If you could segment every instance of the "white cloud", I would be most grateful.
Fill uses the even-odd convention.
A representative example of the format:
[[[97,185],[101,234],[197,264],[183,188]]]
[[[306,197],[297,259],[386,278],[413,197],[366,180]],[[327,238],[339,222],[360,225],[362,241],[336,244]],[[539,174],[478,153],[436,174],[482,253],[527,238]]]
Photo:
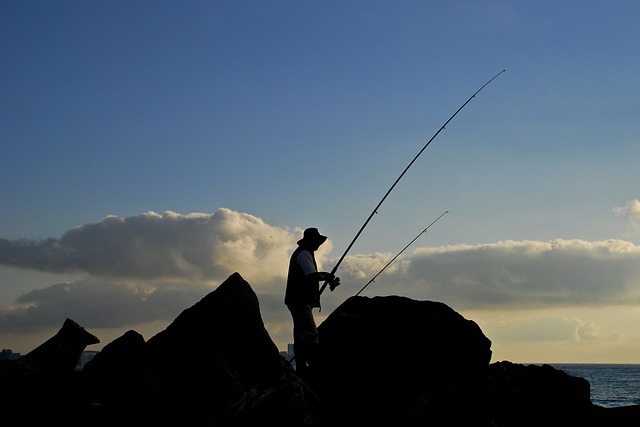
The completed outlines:
[[[156,286],[90,279],[84,279],[68,283],[58,283],[23,294],[11,305],[0,309],[0,320],[4,328],[11,331],[32,332],[58,325],[67,317],[71,318],[88,328],[124,328],[130,325],[157,320],[171,321],[182,311],[196,302],[213,289],[201,284],[177,287],[172,285]]]
[[[375,288],[367,291],[374,293],[397,293],[421,299],[431,299],[443,301],[461,308],[492,308],[502,306],[525,307],[538,307],[572,305],[610,305],[640,302],[640,246],[622,240],[611,240],[592,242],[581,240],[557,240],[550,242],[524,241],[519,242],[509,241],[474,246],[464,245],[416,249],[410,260],[404,261],[395,273],[381,276]]]
[[[28,331],[57,328],[67,316],[90,328],[129,328],[137,324],[172,320],[182,311],[198,301],[236,270],[247,280],[259,296],[263,318],[274,340],[280,344],[291,339],[291,322],[283,301],[288,259],[302,233],[298,228],[291,230],[266,224],[259,217],[220,208],[213,214],[147,213],[125,219],[110,215],[100,222],[74,228],[60,238],[39,242],[0,240],[0,263],[43,271],[84,271],[87,277],[68,283],[58,283],[25,292],[13,303],[0,308],[0,323],[13,331]],[[423,247],[402,255],[386,268],[361,296],[401,295],[420,300],[442,301],[458,311],[470,310],[480,311],[573,307],[600,307],[637,304],[640,300],[640,246],[621,240],[588,241],[580,240],[555,240],[550,242],[530,241],[502,241],[490,244]],[[390,253],[347,255],[337,272],[343,283],[336,291],[323,293],[323,311],[317,315],[319,322],[344,300],[355,294],[393,258]],[[546,319],[540,328],[523,324],[511,326],[513,332],[519,330],[530,339],[562,340],[566,338],[601,339],[604,335],[595,324],[571,319]],[[335,261],[327,258],[332,246],[329,240],[317,253],[318,262],[328,271]],[[535,331],[550,330],[549,336]],[[496,332],[507,335],[506,328]]]
[[[627,202],[624,207],[614,207],[613,212],[619,215],[628,216],[632,220],[640,220],[640,199],[635,199]]]
[[[101,222],[77,227],[67,232],[59,239],[49,239],[40,242],[0,240],[0,263],[8,265],[45,271],[62,272],[82,271],[94,276],[123,278],[143,280],[174,279],[222,280],[235,271],[242,271],[246,278],[264,277],[271,278],[282,275],[282,270],[288,261],[288,253],[295,245],[296,238],[287,230],[267,225],[260,218],[226,209],[220,209],[213,214],[195,213],[184,215],[168,211],[161,215],[154,212],[123,218],[111,215],[104,218]]]
[[[195,213],[184,215],[168,211],[161,215],[153,212],[125,218],[109,215],[98,223],[79,226],[67,232],[60,238],[37,242],[0,240],[0,263],[25,269],[59,272],[81,271],[88,277],[67,283],[57,283],[23,293],[14,303],[0,308],[0,320],[5,327],[12,330],[30,331],[54,327],[64,318],[70,317],[87,327],[112,328],[159,320],[172,320],[183,310],[199,300],[234,272],[239,272],[260,293],[263,307],[272,314],[281,311],[289,256],[302,236],[302,229],[289,230],[268,225],[258,217],[222,208],[211,214]],[[326,260],[326,255],[332,248],[328,240],[316,254],[319,264]]]

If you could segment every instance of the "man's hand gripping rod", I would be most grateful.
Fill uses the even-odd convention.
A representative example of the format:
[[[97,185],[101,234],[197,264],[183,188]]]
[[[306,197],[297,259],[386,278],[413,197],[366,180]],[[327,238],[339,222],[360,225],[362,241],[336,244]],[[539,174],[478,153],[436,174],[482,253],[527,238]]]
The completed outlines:
[[[489,80],[458,108],[454,114],[448,119],[428,141],[408,165],[385,194],[376,206],[351,242],[330,273],[334,275],[342,261],[369,222],[376,213],[378,209],[396,185],[408,170],[427,147],[460,111],[481,91],[490,83],[506,70],[503,69]],[[339,283],[325,281],[320,290],[320,295],[329,284],[331,292],[340,284]]]

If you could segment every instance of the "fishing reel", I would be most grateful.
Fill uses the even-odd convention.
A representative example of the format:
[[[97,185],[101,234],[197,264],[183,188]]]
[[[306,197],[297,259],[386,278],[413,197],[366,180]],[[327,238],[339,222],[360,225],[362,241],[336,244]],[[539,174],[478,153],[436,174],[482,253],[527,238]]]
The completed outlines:
[[[333,277],[335,278],[331,281],[325,281],[321,288],[320,288],[319,292],[320,296],[324,291],[327,286],[329,287],[332,292],[336,287],[340,285],[340,281],[339,277]]]
[[[335,278],[333,281],[329,282],[329,287],[330,291],[334,291],[335,288],[340,285],[340,279],[339,277],[335,277]]]

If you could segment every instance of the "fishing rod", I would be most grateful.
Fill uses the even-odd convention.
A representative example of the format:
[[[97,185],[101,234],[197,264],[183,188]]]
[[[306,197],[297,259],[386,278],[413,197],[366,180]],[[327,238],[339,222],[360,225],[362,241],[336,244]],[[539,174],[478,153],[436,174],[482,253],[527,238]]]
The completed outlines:
[[[366,284],[354,295],[357,296],[370,284],[374,282],[377,277],[399,256],[416,240],[424,233],[443,216],[450,211],[446,211],[443,213],[424,229],[395,256]]]
[[[490,83],[506,70],[503,69],[489,80],[458,108],[454,114],[449,118],[427,142],[403,171],[378,203],[355,236],[331,271],[331,274],[335,274],[338,268],[353,245],[372,218],[377,212],[378,209],[399,181],[422,153],[437,136],[462,109],[481,91]],[[336,286],[325,281],[320,290],[320,295],[329,284],[331,291],[333,291]]]

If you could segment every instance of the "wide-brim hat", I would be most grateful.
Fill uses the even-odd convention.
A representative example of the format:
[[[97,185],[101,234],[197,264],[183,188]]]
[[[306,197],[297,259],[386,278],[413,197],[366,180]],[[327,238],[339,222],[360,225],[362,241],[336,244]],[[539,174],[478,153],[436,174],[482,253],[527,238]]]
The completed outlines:
[[[306,228],[303,234],[303,238],[298,241],[297,244],[300,245],[304,243],[315,244],[320,245],[327,240],[327,236],[321,235],[317,228]]]

